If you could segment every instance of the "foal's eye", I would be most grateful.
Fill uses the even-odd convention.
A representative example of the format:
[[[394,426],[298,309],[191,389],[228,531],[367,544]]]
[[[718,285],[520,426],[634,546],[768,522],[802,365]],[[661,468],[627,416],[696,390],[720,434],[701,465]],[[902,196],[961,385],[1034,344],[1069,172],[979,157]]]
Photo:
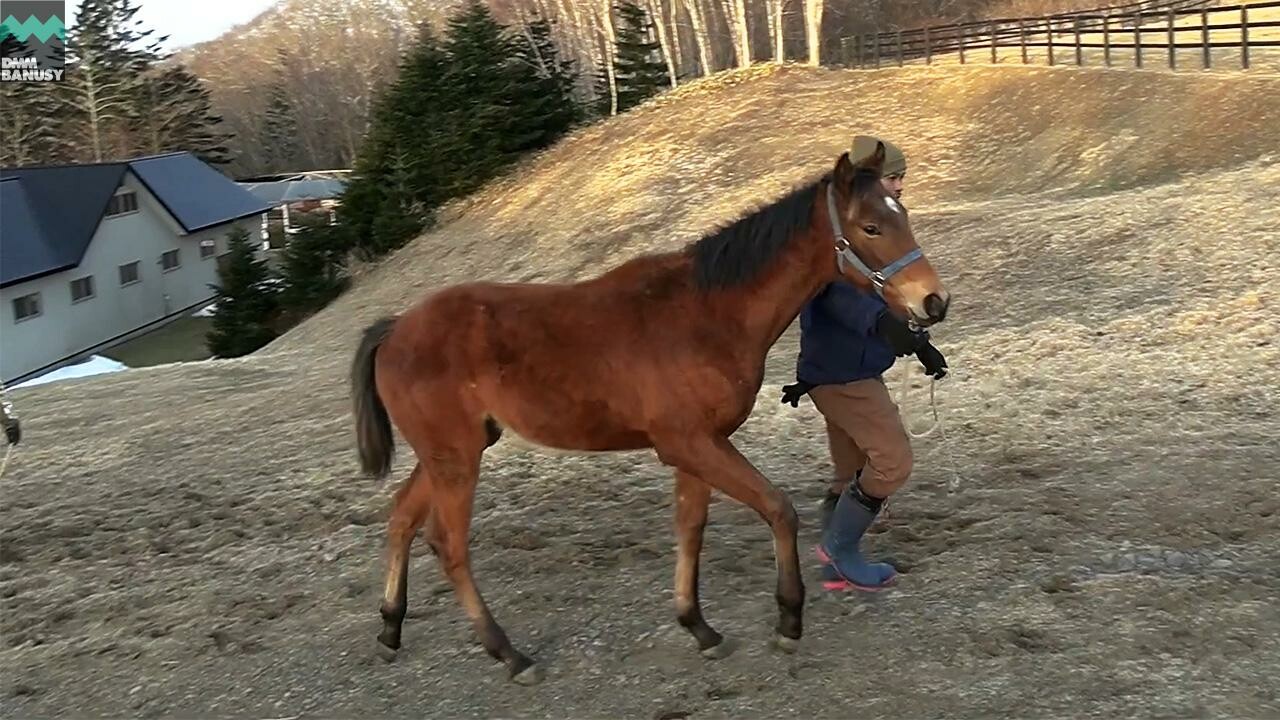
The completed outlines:
[[[863,230],[867,235],[874,236],[880,235],[879,227],[873,224],[863,225]]]

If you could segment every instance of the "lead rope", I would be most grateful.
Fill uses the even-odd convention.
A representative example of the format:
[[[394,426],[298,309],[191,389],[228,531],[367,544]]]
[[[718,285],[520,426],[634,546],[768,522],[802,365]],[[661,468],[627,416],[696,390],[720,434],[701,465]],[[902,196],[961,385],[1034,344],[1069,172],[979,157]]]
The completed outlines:
[[[936,397],[937,378],[931,377],[929,387],[929,404],[933,420],[933,424],[925,431],[918,433],[912,431],[905,419],[903,423],[905,432],[913,439],[921,439],[931,436],[935,431],[939,434],[940,444],[928,454],[932,455],[939,450],[943,450],[951,473],[951,478],[948,482],[948,494],[953,493],[959,490],[961,482],[961,475],[957,469],[947,436],[937,408]],[[911,363],[903,363],[902,381],[899,388],[898,399],[899,408],[905,407],[908,391],[911,385]]]
[[[3,478],[4,473],[15,445],[9,444],[8,445],[2,461],[0,459],[0,478]]]

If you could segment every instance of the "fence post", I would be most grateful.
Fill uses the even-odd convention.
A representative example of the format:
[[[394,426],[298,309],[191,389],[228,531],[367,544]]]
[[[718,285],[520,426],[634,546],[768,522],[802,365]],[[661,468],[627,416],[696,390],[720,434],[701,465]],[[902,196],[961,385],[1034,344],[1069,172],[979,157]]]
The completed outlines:
[[[1249,31],[1247,6],[1242,5],[1240,9],[1241,15],[1241,52],[1242,50],[1241,60],[1243,69],[1248,69],[1250,65],[1249,50],[1249,44],[1248,29]]]
[[[989,27],[991,35],[991,58],[992,64],[998,64],[997,49],[996,23],[992,22]]]
[[[1171,8],[1167,13],[1167,25],[1168,29],[1167,34],[1169,68],[1172,70],[1176,68],[1175,24],[1175,17],[1174,12]]]
[[[1106,67],[1112,67],[1110,36],[1109,28],[1110,20],[1110,13],[1109,9],[1104,12],[1103,23],[1104,62]]]
[[[1049,67],[1055,65],[1055,54],[1054,50],[1055,46],[1054,36],[1053,17],[1046,18],[1047,32],[1047,41],[1048,63]]]
[[[1018,21],[1019,40],[1021,52],[1021,58],[1022,64],[1027,64],[1028,60],[1025,23],[1020,17]]]
[[[1141,26],[1142,24],[1142,13],[1138,12],[1135,16],[1134,35],[1135,59],[1135,67],[1140,69],[1143,65],[1142,58],[1142,49],[1143,51]]]
[[[930,28],[926,26],[924,29],[923,37],[924,45],[925,59],[926,65],[931,65],[931,43]]]
[[[957,31],[959,54],[959,64],[965,64],[965,28],[964,24],[957,24]]]
[[[1075,47],[1075,56],[1077,66],[1082,66],[1082,59],[1081,34],[1081,22],[1078,15],[1073,18],[1073,24]]]
[[[880,32],[877,30],[874,37],[875,38],[874,51],[874,68],[879,69],[881,65],[880,38]]]
[[[1208,69],[1211,65],[1211,51],[1208,10],[1203,7],[1201,11],[1202,31],[1203,63],[1203,69]]]
[[[860,33],[856,36],[857,58],[857,64],[860,70],[864,68],[864,35]]]
[[[896,38],[897,54],[898,66],[901,67],[904,65],[904,59],[902,39],[902,33],[900,29],[896,33]]]

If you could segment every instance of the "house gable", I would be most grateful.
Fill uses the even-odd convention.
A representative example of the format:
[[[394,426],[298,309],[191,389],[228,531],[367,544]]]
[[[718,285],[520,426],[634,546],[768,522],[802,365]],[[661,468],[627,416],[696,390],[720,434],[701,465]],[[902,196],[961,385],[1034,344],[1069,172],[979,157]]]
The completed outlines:
[[[81,260],[128,166],[124,163],[98,165],[40,168],[23,168],[0,171],[0,184],[4,189],[5,211],[0,224],[0,288],[75,267]],[[14,213],[8,211],[11,197],[27,210]]]
[[[6,213],[0,223],[0,287],[6,287],[78,266],[128,171],[168,215],[163,219],[180,234],[189,234],[269,211],[271,207],[190,153],[178,152],[116,163],[0,170],[6,207],[10,199],[28,209],[24,212]]]
[[[239,219],[269,211],[272,207],[188,152],[132,161],[129,168],[187,232],[192,233]]]

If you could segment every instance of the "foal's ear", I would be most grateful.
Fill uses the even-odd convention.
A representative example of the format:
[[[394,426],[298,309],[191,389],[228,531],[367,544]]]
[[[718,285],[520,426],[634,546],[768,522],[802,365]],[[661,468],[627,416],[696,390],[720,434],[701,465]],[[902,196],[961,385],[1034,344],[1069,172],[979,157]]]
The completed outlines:
[[[837,188],[847,193],[851,190],[855,173],[855,168],[850,159],[848,152],[844,152],[839,157],[836,164],[833,175],[833,181]]]
[[[855,164],[851,161],[848,151],[842,153],[837,162],[833,177],[835,185],[847,193],[859,194],[881,177],[885,154],[884,144],[878,140],[876,150]]]
[[[882,174],[883,167],[886,151],[883,142],[877,141],[875,150],[870,154],[860,160],[855,167],[856,170],[874,172],[877,178]]]

